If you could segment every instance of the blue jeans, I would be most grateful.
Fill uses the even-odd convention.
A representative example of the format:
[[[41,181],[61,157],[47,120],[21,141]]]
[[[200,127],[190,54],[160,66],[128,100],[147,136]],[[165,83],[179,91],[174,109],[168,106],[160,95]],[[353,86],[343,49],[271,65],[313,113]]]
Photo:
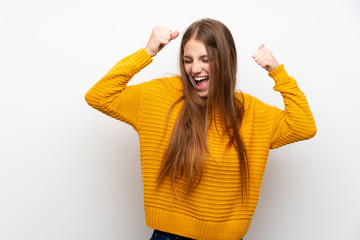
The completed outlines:
[[[181,236],[174,234],[169,233],[160,231],[158,230],[154,230],[153,234],[150,240],[193,240],[193,239]]]
[[[158,230],[154,230],[153,234],[150,240],[195,240],[190,238],[189,238],[181,236],[174,234],[169,233],[160,231]]]

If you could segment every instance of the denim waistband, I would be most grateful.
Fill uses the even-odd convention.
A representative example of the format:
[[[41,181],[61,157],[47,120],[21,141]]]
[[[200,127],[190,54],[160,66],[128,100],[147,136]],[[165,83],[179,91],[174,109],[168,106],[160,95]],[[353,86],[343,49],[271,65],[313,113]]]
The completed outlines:
[[[165,232],[160,231],[155,229],[152,236],[150,240],[196,240],[191,238],[185,237],[178,235]],[[243,240],[242,238],[241,240]]]
[[[174,234],[160,231],[155,229],[152,236],[150,240],[195,240],[190,238],[189,238]]]

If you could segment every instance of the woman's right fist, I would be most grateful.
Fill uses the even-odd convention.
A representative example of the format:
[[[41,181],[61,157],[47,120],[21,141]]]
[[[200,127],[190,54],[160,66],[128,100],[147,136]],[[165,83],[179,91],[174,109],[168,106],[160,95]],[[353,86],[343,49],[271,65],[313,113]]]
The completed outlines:
[[[179,34],[179,32],[177,31],[172,32],[172,30],[168,28],[158,26],[154,28],[153,29],[150,38],[145,49],[151,57],[153,57],[166,45],[172,40],[176,38]]]

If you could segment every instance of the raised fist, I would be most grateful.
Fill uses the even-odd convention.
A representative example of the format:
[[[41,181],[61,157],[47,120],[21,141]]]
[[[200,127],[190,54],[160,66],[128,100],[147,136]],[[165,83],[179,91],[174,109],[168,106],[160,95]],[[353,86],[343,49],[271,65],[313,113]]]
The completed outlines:
[[[270,72],[271,71],[276,68],[279,64],[275,58],[272,54],[270,50],[264,47],[264,43],[259,46],[258,52],[257,50],[252,56],[254,58],[255,62],[265,69]]]
[[[152,57],[156,56],[159,51],[172,40],[176,38],[179,34],[179,32],[177,31],[172,32],[172,30],[168,28],[158,26],[154,28],[153,29],[150,38],[145,49],[149,54]]]

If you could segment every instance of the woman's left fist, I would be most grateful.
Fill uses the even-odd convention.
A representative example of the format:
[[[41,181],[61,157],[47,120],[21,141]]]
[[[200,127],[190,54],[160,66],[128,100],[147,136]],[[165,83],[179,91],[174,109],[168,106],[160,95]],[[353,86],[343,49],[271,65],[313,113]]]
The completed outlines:
[[[252,56],[256,63],[258,63],[258,64],[269,72],[275,69],[279,64],[275,58],[272,54],[270,50],[264,47],[264,43],[259,46],[258,52],[257,50]]]

